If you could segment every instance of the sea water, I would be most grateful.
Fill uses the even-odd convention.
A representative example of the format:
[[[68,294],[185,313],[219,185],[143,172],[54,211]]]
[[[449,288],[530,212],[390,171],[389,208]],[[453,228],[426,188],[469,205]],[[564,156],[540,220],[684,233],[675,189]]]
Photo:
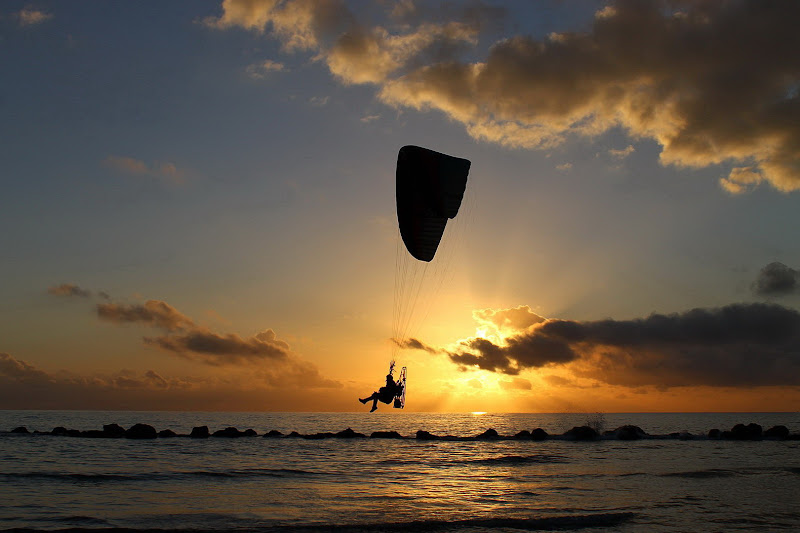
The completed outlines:
[[[438,435],[475,436],[492,427],[504,436],[539,427],[554,435],[590,420],[609,429],[631,423],[654,435],[685,431],[704,436],[712,428],[727,430],[737,423],[787,426],[793,434],[800,432],[799,413],[694,414],[428,414],[388,412],[345,414],[0,411],[0,529],[23,528],[45,530],[92,528],[295,531],[517,531],[524,530],[657,531],[800,530],[800,441],[655,440],[575,442],[563,440],[423,441],[412,438],[418,429]],[[37,434],[10,434],[17,425],[45,432],[57,426],[80,430],[101,429],[104,424],[117,423],[126,428],[138,422],[187,434],[196,426],[207,425],[212,431],[230,426],[255,429],[260,437],[195,439],[183,438],[144,440],[71,438]],[[348,427],[358,432],[396,431],[408,439],[343,439],[261,438],[268,430],[306,434],[340,431]]]

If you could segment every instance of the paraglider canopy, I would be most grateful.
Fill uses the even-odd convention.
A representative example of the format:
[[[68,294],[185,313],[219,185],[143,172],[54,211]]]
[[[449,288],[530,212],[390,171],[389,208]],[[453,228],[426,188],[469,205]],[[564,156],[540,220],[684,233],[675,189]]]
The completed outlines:
[[[398,220],[401,237],[409,253],[418,260],[429,262],[434,258],[448,220],[456,217],[463,198],[470,166],[470,161],[416,146],[404,146],[399,150],[396,173],[396,195]]]

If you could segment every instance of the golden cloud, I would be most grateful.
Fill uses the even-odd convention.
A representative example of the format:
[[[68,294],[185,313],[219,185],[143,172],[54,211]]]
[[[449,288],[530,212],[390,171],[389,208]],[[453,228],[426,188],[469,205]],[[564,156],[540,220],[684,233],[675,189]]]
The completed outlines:
[[[800,189],[800,68],[793,52],[800,48],[800,35],[794,22],[800,18],[800,4],[793,2],[774,3],[757,1],[680,3],[619,0],[598,11],[589,31],[553,33],[544,39],[517,36],[494,43],[484,61],[461,61],[459,51],[478,42],[480,24],[462,14],[462,20],[435,24],[419,22],[420,10],[408,3],[392,6],[393,15],[407,20],[393,28],[358,24],[343,2],[224,0],[222,16],[205,22],[215,28],[240,27],[263,32],[270,29],[287,50],[308,49],[343,83],[375,84],[381,101],[393,107],[440,111],[463,125],[473,138],[517,148],[550,149],[573,135],[592,136],[620,127],[635,139],[653,139],[661,145],[660,161],[666,165],[695,168],[723,164],[733,167],[720,183],[729,193],[742,193],[763,181],[784,192]],[[627,148],[610,155],[621,158],[631,152]]]

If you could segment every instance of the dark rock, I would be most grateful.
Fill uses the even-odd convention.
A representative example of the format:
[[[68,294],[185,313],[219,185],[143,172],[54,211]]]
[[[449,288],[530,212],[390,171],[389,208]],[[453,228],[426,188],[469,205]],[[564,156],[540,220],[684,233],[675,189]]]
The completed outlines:
[[[257,436],[257,432],[251,428],[248,428],[248,429],[242,432],[242,436],[245,437],[253,437]]]
[[[785,439],[789,437],[790,433],[787,427],[782,425],[778,425],[771,428],[765,431],[763,436],[766,438],[775,439]]]
[[[282,437],[283,435],[280,431],[274,430],[270,430],[270,431],[264,434],[263,437],[266,438],[273,438]]]
[[[746,426],[743,424],[736,424],[730,431],[723,434],[723,437],[732,440],[760,440],[762,437],[762,427],[754,422]]]
[[[17,427],[12,430],[11,429],[11,433],[18,434],[29,434],[29,432],[27,428],[23,426],[19,426],[21,427]]]
[[[598,432],[592,428],[588,426],[581,426],[577,427],[574,427],[570,430],[564,433],[564,436],[570,440],[583,441],[596,440],[599,436]]]
[[[428,432],[423,430],[418,430],[416,433],[416,439],[419,440],[436,440],[441,438]]]
[[[476,436],[476,439],[481,440],[497,440],[499,437],[498,433],[495,429],[491,428],[480,434]]]
[[[238,430],[237,428],[233,427],[228,427],[222,430],[215,431],[212,436],[216,437],[237,438],[243,436],[243,433]]]
[[[301,436],[305,439],[314,440],[319,440],[324,439],[331,438],[335,437],[335,434],[330,432],[320,432],[322,433],[318,433],[307,435],[303,435]]]
[[[70,437],[80,437],[81,435],[81,431],[74,429],[70,429],[65,433]]]
[[[154,427],[146,424],[137,423],[125,432],[125,438],[132,439],[156,439],[158,435]]]
[[[396,439],[401,439],[403,438],[398,432],[394,431],[374,431],[370,436],[370,438]]]
[[[531,432],[531,436],[532,440],[538,441],[542,441],[547,439],[549,436],[547,432],[541,428],[536,428]]]
[[[165,429],[158,432],[158,437],[161,438],[171,438],[178,437],[176,433],[170,429]]]
[[[366,435],[356,432],[350,428],[345,429],[347,430],[343,430],[335,434],[335,438],[365,438]]]
[[[209,438],[209,430],[207,426],[200,426],[198,427],[194,427],[191,432],[190,435],[191,438]]]
[[[107,437],[114,438],[121,438],[125,436],[125,429],[115,423],[103,426],[103,431]]]
[[[718,440],[722,438],[722,434],[720,430],[718,429],[710,429],[708,433],[708,437],[709,439]]]
[[[53,429],[50,433],[51,435],[56,436],[67,436],[67,430],[65,427],[59,426]]]
[[[692,440],[696,437],[693,434],[687,431],[681,431],[679,434],[678,438],[681,440]]]
[[[302,437],[302,435],[296,431],[293,431],[287,436],[293,438],[297,438]]]
[[[531,439],[531,434],[532,433],[527,430],[522,430],[513,436],[514,439],[521,440],[527,440]]]
[[[618,428],[613,432],[618,440],[638,440],[642,438],[647,436],[647,433],[643,431],[640,427],[632,425],[625,425]]]

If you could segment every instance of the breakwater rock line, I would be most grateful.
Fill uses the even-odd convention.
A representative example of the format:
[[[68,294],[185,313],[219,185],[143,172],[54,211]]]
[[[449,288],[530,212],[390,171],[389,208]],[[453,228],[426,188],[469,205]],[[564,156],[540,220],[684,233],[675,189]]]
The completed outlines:
[[[357,432],[350,428],[337,432],[322,432],[304,435],[293,430],[289,435],[272,429],[260,436],[272,439],[289,439],[293,438],[311,440],[336,439],[391,439],[429,441],[503,441],[507,440],[528,441],[561,440],[571,441],[634,440],[724,440],[747,441],[772,440],[800,440],[800,434],[792,434],[785,425],[775,426],[764,431],[761,425],[751,424],[737,424],[729,430],[712,429],[706,434],[693,434],[685,431],[652,436],[637,426],[624,425],[610,431],[599,432],[590,426],[576,426],[562,434],[549,434],[540,427],[531,431],[522,430],[513,435],[500,435],[495,429],[488,429],[481,434],[470,436],[437,435],[420,429],[412,436],[404,436],[395,431],[375,431],[368,435]],[[48,432],[36,431],[31,432],[23,425],[5,433],[17,435],[44,435],[60,437],[95,438],[121,438],[139,440],[174,438],[182,437],[196,439],[258,437],[258,433],[252,429],[240,430],[232,426],[211,432],[207,426],[194,427],[190,434],[180,434],[168,429],[158,431],[151,425],[138,423],[127,429],[113,423],[102,426],[103,430],[75,430],[59,426]]]

